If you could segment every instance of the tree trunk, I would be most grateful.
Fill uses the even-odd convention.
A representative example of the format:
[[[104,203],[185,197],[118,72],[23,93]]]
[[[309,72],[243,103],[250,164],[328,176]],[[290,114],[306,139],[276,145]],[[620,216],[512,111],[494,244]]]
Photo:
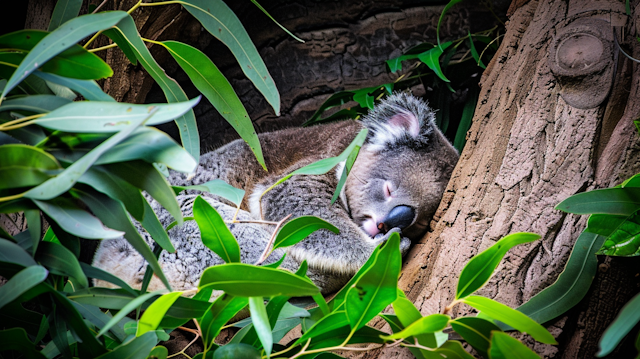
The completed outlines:
[[[466,144],[432,225],[433,230],[408,255],[399,285],[424,315],[441,312],[454,298],[459,273],[470,258],[507,234],[522,231],[534,232],[542,235],[542,240],[510,250],[490,281],[479,293],[515,308],[552,283],[563,269],[574,242],[586,225],[586,216],[577,216],[554,210],[554,206],[569,196],[589,189],[613,186],[640,171],[638,136],[632,121],[640,116],[640,69],[622,55],[617,61],[615,44],[599,61],[610,61],[602,71],[575,78],[553,69],[553,61],[549,61],[550,51],[555,51],[554,42],[563,32],[588,18],[606,21],[605,34],[612,41],[611,26],[623,26],[633,52],[638,58],[639,48],[632,19],[638,16],[639,6],[632,7],[634,17],[627,20],[622,2],[602,2],[543,0],[513,2],[507,30],[499,50],[482,76],[480,97]],[[559,342],[558,346],[542,345],[525,336],[523,340],[543,357],[566,358],[589,358],[594,356],[599,338],[621,307],[639,289],[638,260],[627,258],[600,258],[599,271],[590,291],[580,304],[548,326]],[[405,349],[389,349],[359,355],[366,358],[411,358],[411,354]],[[591,44],[571,60],[587,62],[598,49]],[[614,84],[607,99],[598,105],[596,97],[603,99],[609,89],[608,82],[617,63]],[[453,316],[471,313],[470,307],[459,305],[454,308]]]

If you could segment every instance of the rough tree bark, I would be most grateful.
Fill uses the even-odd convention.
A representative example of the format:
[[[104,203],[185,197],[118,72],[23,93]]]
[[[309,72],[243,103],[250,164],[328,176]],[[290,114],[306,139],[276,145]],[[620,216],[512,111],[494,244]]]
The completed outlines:
[[[561,272],[575,240],[586,225],[586,216],[567,215],[554,209],[555,205],[572,194],[590,189],[616,185],[640,170],[638,136],[632,121],[640,116],[640,69],[622,55],[617,63],[613,88],[605,101],[585,109],[575,102],[576,96],[588,102],[610,88],[606,85],[612,73],[603,70],[576,87],[583,76],[571,83],[551,71],[548,59],[553,39],[580,18],[600,19],[608,23],[608,35],[612,36],[611,25],[625,25],[624,32],[632,35],[628,43],[637,58],[640,52],[633,23],[640,9],[636,1],[632,17],[626,18],[622,2],[540,0],[536,1],[513,1],[506,33],[499,50],[482,77],[480,98],[466,145],[432,225],[433,230],[409,253],[399,284],[423,314],[439,313],[453,300],[459,273],[468,259],[511,232],[526,231],[542,234],[542,240],[514,248],[509,252],[489,283],[480,293],[513,307],[518,306],[552,283]],[[525,337],[524,341],[545,358],[589,358],[594,356],[600,336],[619,310],[639,289],[638,259],[600,258],[599,271],[590,291],[582,302],[567,314],[552,322],[549,328],[559,342],[558,346],[541,345]],[[412,354],[405,350],[388,349],[359,356],[365,358],[410,358]],[[588,62],[597,49],[587,45],[585,53],[574,53],[574,60]],[[454,308],[454,315],[470,313],[470,308],[459,305]],[[618,352],[610,357],[631,357]],[[612,60],[608,68],[616,69]]]

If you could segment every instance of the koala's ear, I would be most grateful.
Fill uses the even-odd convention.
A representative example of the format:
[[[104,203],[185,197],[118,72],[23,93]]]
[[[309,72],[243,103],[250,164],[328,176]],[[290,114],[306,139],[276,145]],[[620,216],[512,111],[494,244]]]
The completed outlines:
[[[435,126],[435,113],[424,101],[406,93],[396,93],[382,100],[379,104],[362,119],[363,124],[370,130],[367,140],[373,150],[379,150],[407,145],[415,148],[427,146],[432,133],[437,130]]]

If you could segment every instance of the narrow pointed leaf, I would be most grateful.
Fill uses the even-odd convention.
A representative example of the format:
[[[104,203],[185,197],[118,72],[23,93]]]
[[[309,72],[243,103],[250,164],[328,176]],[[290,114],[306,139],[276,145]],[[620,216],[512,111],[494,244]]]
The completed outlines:
[[[185,190],[198,190],[203,192],[207,192],[224,198],[230,201],[236,205],[236,206],[240,206],[245,194],[244,190],[236,188],[230,185],[222,180],[218,179],[215,179],[199,185],[185,186],[173,186],[176,195]]]
[[[65,231],[71,234],[82,238],[91,239],[113,239],[122,236],[123,232],[107,228],[103,226],[102,222],[92,215],[76,206],[73,202],[66,198],[60,197],[48,201],[32,200],[40,209],[52,219]]]
[[[9,328],[11,329],[0,330],[0,347],[4,351],[15,351],[21,353],[26,359],[45,359],[44,355],[35,349],[36,345],[28,339],[26,331],[22,328]]]
[[[485,319],[474,317],[460,317],[450,322],[450,325],[458,334],[462,336],[464,340],[485,357],[488,357],[487,352],[488,352],[491,340],[491,331],[501,331],[495,324]]]
[[[470,31],[468,31],[468,35],[470,50],[471,54],[477,65],[486,70],[486,66],[482,61],[476,49],[473,41],[473,37],[471,35]]]
[[[160,87],[165,95],[168,103],[183,102],[188,100],[187,96],[175,80],[167,76],[164,71],[156,62],[138,33],[136,25],[131,16],[126,16],[117,24],[116,28],[104,32],[109,36],[117,43],[120,48],[129,49]],[[200,150],[200,142],[194,111],[190,110],[183,115],[175,120],[179,130],[182,144],[187,151],[199,162]]]
[[[608,214],[628,216],[636,212],[640,204],[640,188],[632,187],[626,187],[624,188],[611,188],[595,190],[574,195],[566,199],[556,206],[556,209],[571,213],[580,214]]]
[[[215,289],[222,290],[231,295],[250,297],[264,296],[268,297],[281,295],[290,296],[309,296],[319,292],[319,289],[310,281],[287,271],[263,267],[256,267],[251,265],[239,263],[229,263],[208,268],[203,273],[198,288],[210,286]]]
[[[149,299],[159,294],[159,291],[143,294],[134,299],[130,301],[115,315],[112,318],[100,331],[96,336],[100,336],[107,332],[112,326],[116,324],[121,320],[129,313],[134,310],[139,306]]]
[[[55,177],[30,190],[25,193],[24,197],[33,199],[44,200],[51,199],[58,196],[70,189],[83,174],[88,170],[102,154],[130,135],[134,130],[144,122],[147,118],[143,118],[135,121],[130,125],[108,139],[92,150]],[[147,117],[148,118],[154,114],[152,111]]]
[[[326,229],[338,235],[339,231],[338,228],[326,221],[314,216],[301,216],[288,222],[281,228],[276,237],[273,249],[281,248],[291,246],[303,240],[318,229]]]
[[[445,49],[451,45],[451,41],[441,45],[441,47],[436,47],[421,54],[417,56],[419,60],[426,64],[441,80],[448,83],[450,80],[446,78],[440,66],[440,57]]]
[[[586,294],[590,287],[597,270],[598,260],[595,254],[602,245],[606,237],[584,231],[578,238],[563,271],[554,283],[516,309],[539,323],[545,323],[563,314],[579,302]],[[501,324],[500,327],[504,330],[510,328]]]
[[[23,267],[28,267],[37,265],[34,259],[22,248],[17,244],[3,238],[0,238],[0,262],[7,263],[16,264]]]
[[[42,242],[39,246],[36,258],[40,263],[51,271],[51,273],[71,277],[73,282],[80,288],[88,288],[88,281],[82,270],[78,261],[71,251],[59,244],[52,242]]]
[[[3,101],[0,107],[0,111],[9,111],[22,110],[37,113],[44,113],[49,112],[70,103],[70,100],[58,96],[43,94],[45,95],[34,95],[14,98]]]
[[[399,235],[395,233],[383,244],[374,264],[369,268],[347,292],[345,307],[350,326],[354,331],[361,328],[397,298],[397,282],[399,277],[401,266],[401,255],[399,247],[400,239]]]
[[[280,114],[280,97],[274,82],[263,61],[241,22],[229,7],[220,0],[186,0],[183,5],[202,25],[206,30],[226,45],[237,59],[242,70],[271,105],[278,117]]]
[[[4,284],[0,288],[0,308],[11,302],[30,289],[45,280],[49,272],[44,267],[36,265],[25,268],[16,274]]]
[[[139,189],[130,184],[126,181],[100,166],[93,166],[78,179],[78,183],[83,183],[88,185],[100,192],[107,195],[112,198],[120,201],[124,204],[128,212],[139,221],[142,220],[145,212],[144,199]]]
[[[24,216],[27,222],[29,234],[31,239],[31,253],[35,254],[39,244],[41,235],[42,229],[41,215],[39,210],[24,210]]]
[[[248,298],[253,326],[257,333],[257,335],[268,358],[269,358],[272,350],[273,342],[269,320],[263,301],[262,296],[258,297],[252,297]]]
[[[138,193],[138,196],[142,197],[144,207],[144,217],[141,222],[142,226],[149,234],[156,243],[165,250],[170,253],[174,253],[175,249],[167,232],[158,218],[152,207],[150,205],[146,198],[143,197]]]
[[[72,102],[55,110],[33,121],[41,126],[56,130],[71,132],[98,133],[108,133],[121,131],[134,123],[149,118],[145,125],[156,125],[164,123],[181,116],[191,109],[201,99],[197,97],[190,101],[167,104],[158,104],[138,105],[125,103],[111,102],[86,101]],[[155,110],[153,117],[149,116]]]
[[[201,327],[203,340],[206,348],[210,347],[213,343],[213,341],[218,335],[222,327],[230,320],[242,309],[248,305],[248,297],[237,297],[224,293],[214,301],[210,308],[205,314],[199,322]]]
[[[460,300],[495,320],[498,320],[522,332],[529,334],[537,341],[547,344],[557,344],[555,338],[543,327],[525,315],[505,305],[488,298],[477,296],[470,296]]]
[[[35,71],[33,74],[38,77],[49,82],[65,86],[83,96],[85,100],[108,102],[115,102],[114,98],[104,92],[100,86],[93,80],[85,80],[66,77],[61,76],[51,73],[39,71]]]
[[[333,205],[338,198],[346,182],[346,180],[357,157],[359,153],[361,146],[356,146],[349,155],[345,161],[344,167],[340,176],[340,178],[335,190],[333,196],[331,200],[331,205]]]
[[[611,324],[607,327],[599,341],[599,350],[595,357],[603,357],[611,353],[631,330],[633,329],[640,320],[640,294],[638,294],[625,304]]]
[[[132,295],[138,295],[126,282],[110,273],[98,268],[94,267],[80,261],[80,266],[87,277],[92,278],[98,279],[112,283],[117,285],[128,292]]]
[[[55,7],[48,27],[48,31],[52,31],[59,27],[63,23],[78,16],[80,9],[82,5],[82,0],[58,0]]]
[[[456,300],[470,295],[482,287],[488,281],[506,253],[510,249],[517,245],[534,241],[540,238],[538,234],[521,232],[523,233],[516,233],[505,236],[493,245],[479,254],[475,256],[466,264],[461,273],[459,279],[455,298]]]
[[[636,212],[629,216],[619,216],[599,214],[594,214],[589,217],[588,224],[586,231],[599,234],[605,236],[606,240],[598,252],[598,254],[602,254],[620,256],[635,256],[640,254],[640,212]]]
[[[434,333],[443,330],[447,325],[450,319],[449,315],[437,314],[433,314],[428,316],[420,318],[420,319],[414,322],[403,330],[395,334],[383,337],[386,340],[394,340],[416,336],[421,334]]]
[[[260,142],[251,120],[243,104],[226,78],[209,58],[199,50],[184,43],[173,41],[164,41],[164,45],[176,61],[189,77],[197,89],[202,93],[248,145],[254,153],[259,163],[266,169]]]
[[[304,344],[308,339],[319,336],[321,335],[349,325],[349,321],[346,315],[346,311],[336,311],[322,318],[318,321],[295,342],[295,344]]]
[[[402,328],[406,328],[415,322],[423,318],[420,312],[411,301],[407,299],[403,292],[399,288],[398,293],[398,297],[392,304],[395,312],[402,325]],[[422,333],[414,336],[418,339],[419,344],[431,348],[435,348],[439,346],[435,333]]]
[[[437,25],[436,32],[436,36],[438,44],[438,46],[442,49],[440,50],[444,50],[443,45],[440,44],[439,29],[440,31],[441,24],[444,17],[446,13],[450,8],[464,0],[450,0],[445,6],[442,11],[439,18]]]
[[[146,357],[153,348],[158,343],[158,338],[155,332],[148,332],[141,336],[129,342],[118,347],[110,352],[98,357],[100,359],[133,359]]]
[[[67,22],[43,38],[29,53],[25,58],[9,80],[0,97],[4,98],[9,91],[41,65],[56,55],[62,52],[84,38],[93,33],[110,27],[116,24],[125,16],[127,16],[126,12],[120,11],[113,11],[94,14],[89,14],[78,17]]]
[[[172,292],[163,295],[156,299],[144,312],[138,323],[136,336],[139,337],[148,332],[156,330],[167,311],[182,293],[183,292]]]
[[[231,232],[218,212],[204,199],[199,195],[195,200],[193,206],[193,215],[197,223],[201,233],[202,241],[207,247],[217,254],[227,263],[240,262],[240,248],[238,242]]]
[[[145,241],[132,223],[127,214],[122,203],[98,192],[92,191],[90,192],[86,191],[74,190],[74,194],[86,204],[106,225],[124,232],[124,236],[127,240],[141,255],[149,264],[158,278],[162,280],[167,289],[171,290],[169,283],[164,274],[155,256]],[[176,250],[172,247],[168,250]]]
[[[509,334],[498,331],[491,335],[491,345],[489,349],[489,358],[494,359],[539,359],[540,357],[525,345],[518,340],[510,336]]]

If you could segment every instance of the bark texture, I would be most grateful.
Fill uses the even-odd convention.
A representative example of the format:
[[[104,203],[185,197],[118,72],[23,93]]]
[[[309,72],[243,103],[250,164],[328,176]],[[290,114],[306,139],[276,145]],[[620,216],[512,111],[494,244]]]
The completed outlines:
[[[624,10],[614,4],[573,1],[540,0],[527,2],[514,1],[506,33],[499,50],[481,79],[482,89],[467,142],[432,226],[433,230],[409,254],[399,284],[423,314],[439,313],[454,299],[458,275],[468,260],[507,234],[522,231],[534,232],[542,235],[542,240],[510,250],[492,279],[479,293],[515,308],[555,281],[562,270],[575,240],[586,225],[586,216],[567,215],[554,209],[555,205],[571,195],[585,190],[615,185],[640,171],[638,137],[632,121],[640,116],[640,105],[637,100],[640,74],[636,65],[625,59],[619,61],[612,92],[604,103],[592,109],[577,109],[567,104],[561,96],[563,89],[550,69],[547,59],[549,46],[557,31],[577,17],[588,16],[616,22]],[[524,341],[545,358],[586,358],[594,356],[600,336],[619,310],[640,288],[637,259],[619,258],[601,258],[601,264],[594,284],[584,300],[566,315],[554,321],[549,328],[559,342],[558,346],[542,345],[525,336]],[[408,351],[394,348],[360,355],[367,358],[412,358]],[[453,311],[454,316],[470,313],[470,308],[458,304]],[[600,84],[590,82],[582,89],[587,93]],[[634,54],[638,54],[637,41],[630,41]],[[626,31],[635,34],[635,27],[627,26]],[[618,352],[611,357],[627,357]],[[606,91],[608,87],[600,85],[599,91]]]

